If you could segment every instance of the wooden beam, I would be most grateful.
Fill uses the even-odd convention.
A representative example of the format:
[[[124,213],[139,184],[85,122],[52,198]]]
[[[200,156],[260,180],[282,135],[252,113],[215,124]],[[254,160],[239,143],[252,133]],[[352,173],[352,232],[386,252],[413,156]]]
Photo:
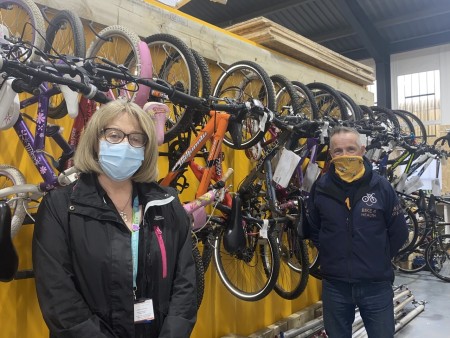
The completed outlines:
[[[90,21],[107,26],[117,24],[127,27],[143,37],[158,33],[168,33],[176,36],[209,60],[210,64],[220,63],[225,66],[241,60],[249,60],[259,63],[270,75],[281,74],[286,76],[290,79],[306,83],[317,81],[326,83],[346,93],[355,93],[359,98],[359,102],[371,103],[373,97],[360,83],[343,78],[280,53],[232,33],[194,18],[179,11],[153,1],[127,0],[98,0],[94,1],[78,0],[36,0],[37,4],[58,10],[71,9],[86,21]]]

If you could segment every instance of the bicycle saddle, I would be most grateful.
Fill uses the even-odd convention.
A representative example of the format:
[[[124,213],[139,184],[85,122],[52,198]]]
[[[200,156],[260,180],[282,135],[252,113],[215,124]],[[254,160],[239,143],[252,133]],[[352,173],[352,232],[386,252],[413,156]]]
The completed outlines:
[[[419,198],[417,202],[418,209],[419,213],[424,213],[427,209],[426,201],[424,192],[420,188],[419,193]]]
[[[434,195],[432,193],[429,198],[428,208],[427,210],[431,217],[435,217],[437,215],[436,204],[436,199]]]
[[[225,233],[223,237],[223,242],[225,250],[230,253],[235,253],[240,251],[244,249],[246,245],[246,239],[242,224],[242,215],[241,211],[242,203],[240,198],[238,194],[233,196],[231,215],[227,222],[228,229]]]
[[[18,266],[18,257],[15,249],[11,239],[11,211],[9,207],[5,201],[0,201],[0,281],[4,282],[8,282],[12,280],[17,272]]]

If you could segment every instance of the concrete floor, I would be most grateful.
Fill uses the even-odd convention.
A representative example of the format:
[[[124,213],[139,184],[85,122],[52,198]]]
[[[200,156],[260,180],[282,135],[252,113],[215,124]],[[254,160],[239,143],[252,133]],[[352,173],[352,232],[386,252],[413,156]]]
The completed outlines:
[[[415,301],[426,301],[425,310],[421,313],[405,326],[396,333],[395,338],[424,338],[450,337],[450,284],[439,279],[427,271],[423,271],[412,274],[408,274],[400,272],[396,272],[395,286],[405,284],[415,297]],[[405,308],[408,311],[414,309],[414,305],[410,304]]]

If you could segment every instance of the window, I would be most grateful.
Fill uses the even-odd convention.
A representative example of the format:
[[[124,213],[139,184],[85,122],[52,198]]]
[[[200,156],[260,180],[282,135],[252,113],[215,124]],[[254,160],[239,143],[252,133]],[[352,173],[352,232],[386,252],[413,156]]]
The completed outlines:
[[[376,107],[377,103],[377,81],[373,81],[375,82],[372,85],[368,85],[367,88],[368,91],[373,93],[374,95],[374,104]]]
[[[440,95],[440,75],[439,70],[429,71],[398,76],[397,80],[398,92],[398,105],[399,109],[407,110],[419,117],[427,128],[428,136],[432,137],[436,136],[437,127],[441,122]]]

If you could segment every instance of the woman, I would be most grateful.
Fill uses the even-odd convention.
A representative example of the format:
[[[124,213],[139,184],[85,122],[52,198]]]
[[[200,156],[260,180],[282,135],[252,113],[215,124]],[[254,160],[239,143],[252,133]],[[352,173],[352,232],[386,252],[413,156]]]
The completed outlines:
[[[33,261],[38,299],[45,320],[49,328],[51,337],[189,337],[196,320],[196,284],[189,220],[174,190],[160,187],[155,181],[157,177],[157,149],[154,125],[151,117],[135,104],[117,100],[101,107],[92,117],[77,148],[74,163],[80,173],[79,179],[69,186],[54,190],[45,196],[38,211],[33,238]]]

